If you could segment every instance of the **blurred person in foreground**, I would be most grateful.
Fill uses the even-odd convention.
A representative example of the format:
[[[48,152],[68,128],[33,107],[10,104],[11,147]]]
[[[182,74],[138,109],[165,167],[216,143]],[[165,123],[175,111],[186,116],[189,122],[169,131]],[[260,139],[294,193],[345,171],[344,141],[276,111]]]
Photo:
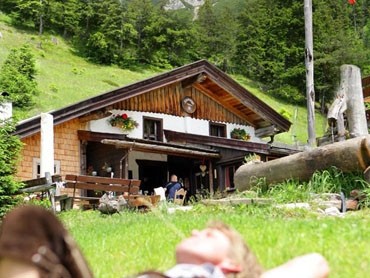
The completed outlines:
[[[324,278],[329,276],[329,267],[327,262],[324,257],[317,253],[310,253],[293,259],[284,264],[270,270],[265,271],[249,248],[240,234],[229,226],[221,222],[212,222],[204,229],[200,231],[194,230],[191,236],[186,238],[177,245],[175,253],[176,255],[176,266],[163,273],[152,271],[142,273],[137,277],[144,278],[149,277],[192,278],[197,277],[208,278],[238,277],[249,278],[318,278]]]
[[[0,235],[0,277],[15,278],[41,278],[45,277],[58,278],[90,278],[94,276],[75,242],[59,220],[53,213],[43,208],[34,206],[23,206],[15,209],[6,215],[1,226]],[[193,278],[197,277],[208,278],[238,277],[251,278],[288,278],[292,277],[307,278],[324,278],[329,276],[329,268],[327,262],[321,255],[314,253],[295,258],[282,265],[267,271],[264,270],[239,233],[222,222],[213,222],[201,231],[194,230],[191,236],[181,241],[176,247],[176,265],[164,273],[149,271],[133,276],[142,278],[148,277]]]
[[[59,220],[52,212],[38,206],[21,206],[14,209],[5,216],[1,225],[0,234],[0,277],[13,278],[74,278],[89,278],[93,276],[87,263],[78,246]]]

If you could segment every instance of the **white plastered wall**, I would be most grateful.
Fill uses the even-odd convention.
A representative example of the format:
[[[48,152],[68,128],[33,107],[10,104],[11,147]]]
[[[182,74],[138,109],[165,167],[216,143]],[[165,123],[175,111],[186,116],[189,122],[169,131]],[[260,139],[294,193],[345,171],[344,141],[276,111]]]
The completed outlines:
[[[143,138],[143,131],[142,127],[143,123],[143,116],[155,118],[163,119],[163,129],[172,130],[172,131],[188,133],[209,136],[209,121],[204,120],[194,119],[190,117],[181,117],[158,113],[146,113],[134,111],[115,110],[111,110],[111,113],[116,114],[121,114],[126,113],[130,117],[134,119],[138,123],[138,127],[131,131],[127,133],[128,137],[133,138]],[[121,134],[122,132],[119,128],[111,126],[108,121],[110,116],[102,119],[97,120],[93,120],[89,122],[89,130],[95,132],[101,132],[108,133]],[[232,129],[237,128],[241,128],[245,129],[248,134],[252,135],[250,141],[255,142],[263,142],[260,138],[256,137],[254,128],[250,126],[239,125],[227,123],[221,123],[226,124],[227,128],[227,138],[230,138],[230,133]]]

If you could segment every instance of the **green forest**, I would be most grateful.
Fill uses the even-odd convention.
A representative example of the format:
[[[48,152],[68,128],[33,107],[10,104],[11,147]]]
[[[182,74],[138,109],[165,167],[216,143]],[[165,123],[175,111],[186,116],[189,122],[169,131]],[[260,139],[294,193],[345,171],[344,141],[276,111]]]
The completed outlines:
[[[162,0],[1,0],[0,10],[10,17],[15,27],[32,29],[41,35],[45,33],[61,36],[71,44],[78,55],[100,65],[115,65],[121,68],[132,69],[148,65],[166,69],[186,64],[199,59],[206,59],[230,74],[240,74],[258,83],[262,90],[281,100],[297,104],[305,104],[305,78],[304,55],[305,40],[303,0],[206,0],[195,14],[194,7],[187,5],[185,9],[173,10],[165,9],[168,1]],[[370,1],[364,0],[353,1],[343,0],[313,0],[314,55],[316,100],[321,109],[331,101],[338,83],[340,64],[353,64],[359,66],[363,75],[370,74],[370,26],[369,15]]]

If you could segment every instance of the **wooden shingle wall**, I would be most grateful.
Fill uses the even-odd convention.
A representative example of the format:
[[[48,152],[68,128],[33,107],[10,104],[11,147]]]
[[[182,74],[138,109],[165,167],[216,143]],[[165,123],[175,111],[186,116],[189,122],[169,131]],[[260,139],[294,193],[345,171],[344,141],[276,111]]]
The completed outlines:
[[[77,129],[83,129],[82,123],[81,125],[78,119],[72,120],[54,127],[54,159],[61,161],[60,169],[62,177],[66,174],[80,174],[80,143],[77,134]],[[21,157],[18,166],[17,178],[20,180],[28,180],[33,178],[33,158],[40,158],[40,133],[21,139],[24,144],[25,144],[21,153]]]

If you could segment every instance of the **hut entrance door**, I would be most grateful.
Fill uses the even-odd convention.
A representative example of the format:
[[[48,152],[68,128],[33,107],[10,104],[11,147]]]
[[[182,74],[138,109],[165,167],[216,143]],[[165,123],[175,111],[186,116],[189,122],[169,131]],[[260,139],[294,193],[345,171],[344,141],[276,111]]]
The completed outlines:
[[[139,166],[139,179],[141,180],[141,184],[140,188],[143,194],[147,194],[150,195],[154,192],[154,188],[164,186],[167,182],[167,162],[162,161],[144,160],[136,160]]]

